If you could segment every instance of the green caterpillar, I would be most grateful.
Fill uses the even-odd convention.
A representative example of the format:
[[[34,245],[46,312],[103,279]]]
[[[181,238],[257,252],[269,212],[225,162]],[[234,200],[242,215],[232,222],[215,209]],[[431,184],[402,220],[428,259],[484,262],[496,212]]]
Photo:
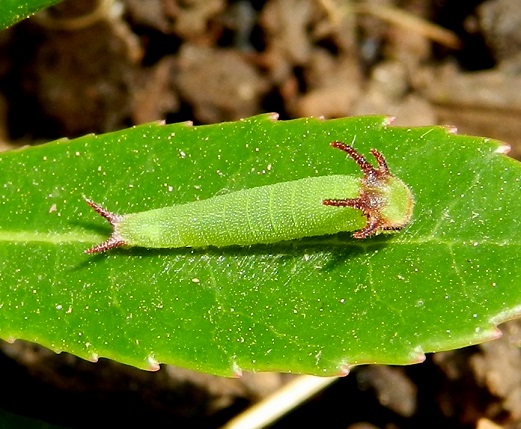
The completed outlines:
[[[344,143],[336,141],[330,145],[345,152],[359,165],[364,176],[336,175],[307,178],[247,189],[198,201],[136,213],[120,215],[109,212],[93,201],[86,199],[87,203],[98,213],[110,222],[114,230],[108,240],[87,250],[91,254],[122,246],[156,248],[247,246],[257,244],[266,244],[306,237],[334,234],[345,231],[354,231],[353,237],[361,239],[383,232],[400,230],[410,221],[414,204],[412,193],[405,183],[392,175],[382,154],[374,149],[370,149],[379,167],[374,167],[352,147]]]

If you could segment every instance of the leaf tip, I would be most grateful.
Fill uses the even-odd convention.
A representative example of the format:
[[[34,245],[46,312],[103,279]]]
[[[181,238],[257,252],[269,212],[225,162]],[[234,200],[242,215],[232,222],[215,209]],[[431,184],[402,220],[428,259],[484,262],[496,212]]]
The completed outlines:
[[[499,144],[500,145],[496,148],[495,153],[501,154],[505,155],[509,153],[511,149],[511,146],[508,144],[500,141]]]
[[[387,126],[392,125],[392,124],[396,119],[396,117],[391,115],[389,115],[384,117],[382,122],[382,126]]]
[[[496,326],[494,329],[489,332],[489,340],[495,340],[500,338],[503,334],[501,330]]]
[[[475,337],[476,343],[481,343],[483,342],[496,340],[502,337],[503,333],[502,332],[498,327],[494,325],[487,329],[482,331],[478,334]]]
[[[418,346],[413,349],[408,355],[408,361],[413,364],[421,363],[425,361],[426,360],[426,356],[422,347]]]
[[[160,369],[160,365],[159,363],[151,353],[147,358],[147,369],[154,372],[159,370]]]
[[[458,132],[458,128],[456,126],[452,125],[444,125],[443,127],[448,134],[457,134]]]
[[[344,362],[339,365],[338,370],[337,376],[339,377],[343,377],[347,376],[350,372],[350,370],[351,366]]]
[[[235,360],[233,363],[232,361],[231,372],[231,377],[234,378],[241,378],[243,374],[243,372],[241,368]]]

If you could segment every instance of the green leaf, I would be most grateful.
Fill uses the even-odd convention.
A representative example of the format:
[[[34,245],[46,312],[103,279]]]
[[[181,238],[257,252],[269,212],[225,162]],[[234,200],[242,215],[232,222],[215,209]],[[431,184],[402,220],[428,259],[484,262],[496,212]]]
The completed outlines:
[[[0,29],[6,28],[15,23],[20,21],[41,10],[60,2],[62,0],[0,0]]]
[[[22,338],[93,360],[102,356],[142,368],[155,369],[159,361],[222,375],[239,374],[241,370],[276,371],[329,375],[342,374],[352,365],[364,363],[405,364],[422,361],[423,353],[461,347],[498,337],[497,323],[519,315],[521,302],[519,245],[521,201],[520,164],[502,154],[506,147],[487,139],[455,135],[440,127],[408,128],[387,127],[382,116],[332,120],[304,119],[276,122],[266,115],[236,122],[204,126],[148,124],[100,136],[89,136],[1,154],[0,159],[0,255],[0,337],[7,339]],[[372,147],[383,152],[392,172],[410,186],[417,200],[411,224],[399,233],[359,241],[346,234],[264,246],[225,248],[156,250],[134,248],[90,256],[82,251],[108,237],[110,226],[84,203],[82,194],[121,214],[207,198],[220,193],[311,176],[360,173],[354,162],[327,144],[333,140],[344,140],[366,155]]]

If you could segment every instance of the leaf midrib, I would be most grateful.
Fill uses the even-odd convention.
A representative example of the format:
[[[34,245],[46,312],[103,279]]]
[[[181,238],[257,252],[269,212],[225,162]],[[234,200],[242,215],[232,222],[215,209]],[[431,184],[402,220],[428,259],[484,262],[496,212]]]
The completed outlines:
[[[414,246],[430,244],[436,244],[448,247],[455,246],[467,246],[476,247],[484,245],[501,247],[510,246],[521,246],[521,242],[519,242],[508,239],[497,241],[473,239],[454,241],[456,240],[444,239],[431,236],[423,239],[417,237],[411,240],[394,239],[388,242],[366,240],[362,242],[349,241],[345,241],[335,238],[329,238],[322,240],[313,240],[313,238],[278,243],[270,245],[279,248],[283,247],[304,248],[322,247],[324,246],[360,248],[366,250],[372,246],[391,245]],[[63,244],[64,243],[83,243],[90,244],[97,243],[106,239],[107,235],[85,232],[77,232],[55,233],[32,231],[5,231],[0,231],[0,242],[27,243],[33,242],[38,243]]]

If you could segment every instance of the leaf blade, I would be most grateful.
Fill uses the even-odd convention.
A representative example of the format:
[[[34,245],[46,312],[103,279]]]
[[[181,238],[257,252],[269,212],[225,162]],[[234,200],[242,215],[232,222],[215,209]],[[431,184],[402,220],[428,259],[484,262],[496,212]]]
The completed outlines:
[[[232,123],[198,127],[150,124],[101,136],[86,136],[71,142],[60,142],[0,155],[0,182],[3,186],[0,246],[4,255],[0,268],[2,284],[0,337],[27,339],[95,361],[100,355],[142,368],[155,369],[160,361],[222,375],[237,375],[242,370],[276,370],[323,375],[343,374],[350,365],[365,363],[403,364],[421,361],[423,353],[462,346],[497,337],[496,323],[519,313],[520,294],[515,287],[521,271],[511,251],[517,249],[516,233],[520,226],[514,214],[518,208],[519,163],[502,156],[500,142],[449,134],[441,127],[409,128],[385,127],[385,118],[373,117],[323,121],[315,119],[276,122],[266,115]],[[120,250],[97,256],[83,255],[82,250],[108,237],[109,227],[82,202],[82,194],[94,199],[112,211],[123,213],[207,198],[218,193],[316,175],[333,174],[359,174],[355,165],[327,146],[331,140],[346,140],[363,153],[374,147],[382,151],[394,173],[412,187],[417,202],[412,222],[404,231],[390,236],[356,242],[347,234],[251,248],[150,250],[140,249]],[[23,235],[7,242],[10,230]],[[24,242],[23,233],[42,239]]]

